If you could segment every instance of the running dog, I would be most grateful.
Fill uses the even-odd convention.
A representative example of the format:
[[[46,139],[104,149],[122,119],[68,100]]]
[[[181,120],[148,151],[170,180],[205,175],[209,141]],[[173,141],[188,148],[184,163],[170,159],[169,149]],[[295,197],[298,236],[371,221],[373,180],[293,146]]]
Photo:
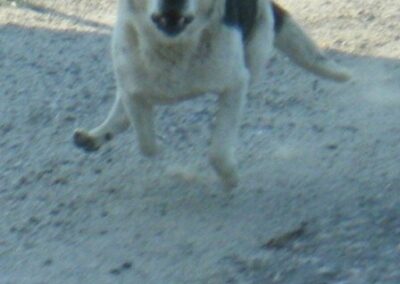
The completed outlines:
[[[153,107],[158,104],[169,104],[193,98],[206,93],[212,93],[218,95],[218,108],[210,146],[210,162],[218,175],[226,186],[231,188],[237,185],[239,179],[234,151],[239,129],[242,110],[250,84],[262,75],[266,63],[275,47],[282,51],[296,64],[320,76],[338,81],[346,81],[351,77],[346,70],[324,56],[314,43],[284,9],[272,1],[264,0],[119,0],[118,16],[112,39],[112,55],[117,87],[115,102],[105,121],[97,127],[91,130],[77,129],[74,134],[74,142],[76,146],[88,152],[95,151],[102,145],[126,129],[131,124],[135,127],[141,151],[144,155],[151,156],[157,153],[156,136],[153,123]]]

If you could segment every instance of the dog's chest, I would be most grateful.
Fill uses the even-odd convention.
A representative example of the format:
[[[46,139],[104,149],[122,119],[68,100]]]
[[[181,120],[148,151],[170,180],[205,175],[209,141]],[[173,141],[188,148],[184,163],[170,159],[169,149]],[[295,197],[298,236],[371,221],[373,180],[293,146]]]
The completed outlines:
[[[244,67],[242,60],[242,51],[233,47],[224,49],[220,46],[212,46],[205,43],[195,50],[182,48],[159,49],[148,49],[143,52],[141,56],[140,64],[137,69],[140,75],[137,81],[138,86],[148,98],[156,102],[172,102],[187,99],[208,92],[220,92],[225,88],[237,77]]]

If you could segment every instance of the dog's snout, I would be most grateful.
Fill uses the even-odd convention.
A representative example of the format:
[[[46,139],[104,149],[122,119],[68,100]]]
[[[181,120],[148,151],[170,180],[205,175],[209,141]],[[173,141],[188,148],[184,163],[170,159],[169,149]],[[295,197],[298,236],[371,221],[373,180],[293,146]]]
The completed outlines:
[[[160,30],[169,36],[175,36],[182,32],[193,20],[193,17],[191,16],[184,15],[179,12],[175,11],[169,11],[161,13],[152,15],[152,20],[159,30]]]

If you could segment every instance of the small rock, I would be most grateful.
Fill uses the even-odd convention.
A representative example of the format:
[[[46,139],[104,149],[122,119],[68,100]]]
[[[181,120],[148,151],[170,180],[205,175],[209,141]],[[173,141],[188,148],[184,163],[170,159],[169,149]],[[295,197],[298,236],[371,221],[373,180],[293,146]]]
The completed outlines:
[[[2,132],[2,136],[3,136],[7,134],[12,131],[14,127],[11,123],[6,123],[8,124],[4,124],[0,126],[0,131]]]
[[[53,216],[55,216],[59,214],[60,212],[61,211],[57,208],[53,209],[52,209],[49,214]]]
[[[121,270],[116,268],[115,269],[111,269],[109,272],[110,274],[115,275],[119,275],[121,272]]]
[[[57,178],[53,181],[53,185],[67,185],[69,181],[68,180],[67,178],[63,177],[59,177]]]
[[[336,144],[330,144],[326,145],[326,148],[329,150],[334,150],[338,149],[339,146]]]
[[[326,277],[333,277],[337,275],[338,274],[337,270],[331,267],[327,266],[322,266],[324,267],[320,267],[317,271],[317,274]]]
[[[132,263],[130,262],[126,262],[122,264],[121,268],[127,270],[132,268]]]
[[[43,262],[43,266],[49,266],[53,264],[53,260],[49,258],[50,259],[48,259]]]
[[[128,270],[132,268],[132,262],[128,261],[125,262],[118,268],[111,269],[109,272],[110,274],[117,275],[121,274],[124,270]]]
[[[108,230],[102,230],[98,233],[103,236],[107,234],[108,234]]]
[[[303,222],[299,224],[299,226],[292,229],[280,235],[269,240],[265,243],[262,246],[263,249],[281,249],[286,247],[290,244],[291,244],[296,240],[303,236],[306,233],[307,229],[307,222]]]
[[[64,117],[64,121],[67,122],[75,122],[76,121],[76,117],[75,117],[71,115],[66,115],[68,116]]]
[[[35,225],[39,224],[40,223],[40,219],[34,216],[33,216],[29,219],[29,223]]]

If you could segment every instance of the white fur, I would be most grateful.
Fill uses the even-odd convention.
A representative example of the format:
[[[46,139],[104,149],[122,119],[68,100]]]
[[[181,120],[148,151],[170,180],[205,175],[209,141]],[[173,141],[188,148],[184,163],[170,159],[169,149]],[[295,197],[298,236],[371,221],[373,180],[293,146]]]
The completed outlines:
[[[224,10],[224,1],[204,0],[190,0],[186,12],[194,14],[194,21],[177,37],[168,37],[158,30],[151,20],[151,15],[157,12],[159,0],[120,0],[118,18],[112,39],[112,52],[117,84],[116,101],[106,120],[98,127],[90,131],[80,130],[75,131],[75,141],[78,146],[94,151],[113,136],[124,130],[131,124],[135,126],[141,151],[146,155],[154,155],[157,151],[156,138],[153,122],[153,105],[174,103],[207,93],[218,94],[218,110],[216,116],[216,124],[212,134],[210,150],[210,162],[227,187],[234,187],[238,182],[237,166],[234,152],[242,110],[251,80],[260,76],[273,47],[274,38],[272,9],[269,1],[259,1],[256,27],[247,43],[243,43],[239,30],[222,24],[221,20]],[[299,44],[312,42],[304,36],[297,39]],[[317,49],[306,48],[312,58]],[[286,49],[285,40],[281,39],[279,47]]]

